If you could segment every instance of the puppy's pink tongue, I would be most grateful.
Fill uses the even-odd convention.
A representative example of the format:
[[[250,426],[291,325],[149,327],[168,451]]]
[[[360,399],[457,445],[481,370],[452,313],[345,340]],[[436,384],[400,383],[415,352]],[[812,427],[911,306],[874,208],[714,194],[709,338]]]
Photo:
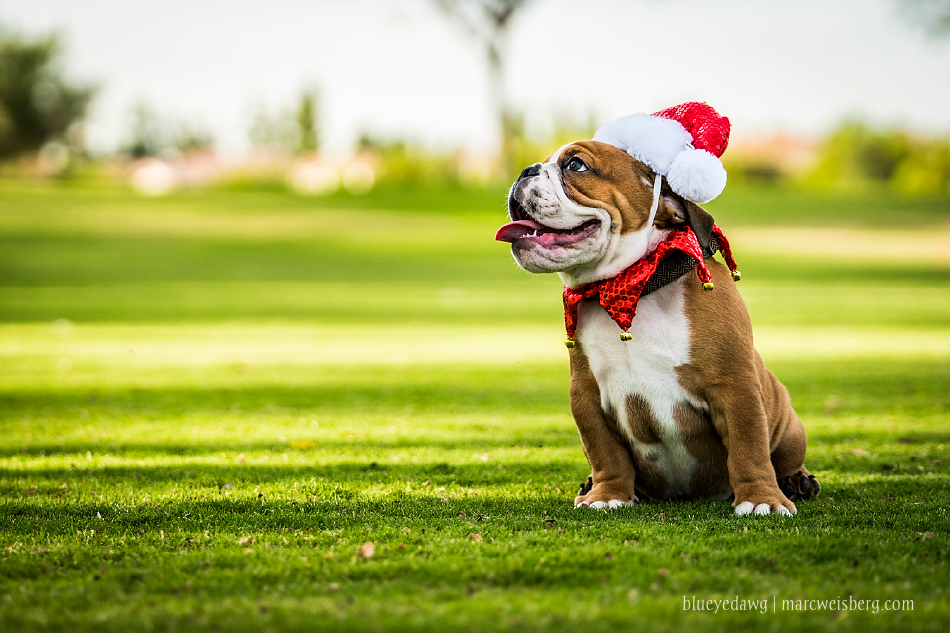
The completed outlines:
[[[535,231],[545,232],[546,227],[534,221],[523,220],[521,221],[516,221],[506,224],[499,229],[496,234],[495,239],[497,241],[507,242],[511,243],[519,239],[528,235],[533,235]]]

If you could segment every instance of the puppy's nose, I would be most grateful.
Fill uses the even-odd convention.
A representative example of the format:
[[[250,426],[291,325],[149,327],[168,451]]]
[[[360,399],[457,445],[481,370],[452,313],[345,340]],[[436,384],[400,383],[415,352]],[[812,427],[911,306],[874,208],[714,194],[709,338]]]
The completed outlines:
[[[539,175],[542,167],[541,163],[536,163],[523,169],[518,180]]]

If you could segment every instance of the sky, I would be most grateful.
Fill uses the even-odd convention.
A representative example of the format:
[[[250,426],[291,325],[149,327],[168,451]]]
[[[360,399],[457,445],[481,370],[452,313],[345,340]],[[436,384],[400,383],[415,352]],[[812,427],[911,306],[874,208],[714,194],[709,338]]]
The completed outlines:
[[[296,106],[303,90],[319,90],[321,137],[327,152],[349,152],[363,131],[385,139],[405,139],[436,149],[493,150],[497,133],[489,100],[485,53],[480,44],[429,0],[161,0],[0,0],[0,25],[30,36],[59,31],[65,42],[65,73],[72,79],[100,86],[87,125],[87,140],[93,151],[112,152],[128,138],[133,107],[144,102],[158,114],[210,130],[224,155],[240,156],[249,148],[248,131],[256,110],[273,113]],[[512,22],[506,79],[510,103],[524,114],[529,134],[544,135],[558,118],[602,121],[634,112],[653,111],[685,101],[706,101],[732,120],[734,140],[778,133],[817,137],[850,116],[879,125],[899,125],[927,133],[950,133],[950,38],[935,41],[901,18],[894,0],[533,0]]]

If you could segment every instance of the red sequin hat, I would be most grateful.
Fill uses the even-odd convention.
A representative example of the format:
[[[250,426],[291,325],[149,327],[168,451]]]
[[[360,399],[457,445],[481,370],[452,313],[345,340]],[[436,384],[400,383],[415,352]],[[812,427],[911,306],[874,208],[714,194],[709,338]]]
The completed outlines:
[[[618,147],[650,167],[658,174],[665,177],[674,192],[695,203],[705,203],[717,197],[724,189],[726,182],[726,173],[719,159],[727,147],[730,130],[729,119],[718,114],[715,109],[704,103],[688,102],[652,114],[638,113],[612,120],[600,127],[592,139]]]

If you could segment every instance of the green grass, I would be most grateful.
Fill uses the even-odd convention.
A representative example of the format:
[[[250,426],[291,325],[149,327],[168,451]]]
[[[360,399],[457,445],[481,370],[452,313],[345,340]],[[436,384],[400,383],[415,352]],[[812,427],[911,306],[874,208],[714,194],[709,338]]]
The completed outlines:
[[[393,190],[315,200],[276,192],[217,190],[146,200],[124,191],[0,184],[0,630],[544,630],[945,630],[950,624],[947,478],[950,474],[950,272],[945,259],[850,258],[736,248],[759,350],[789,389],[809,433],[809,466],[825,486],[819,503],[800,503],[796,518],[734,518],[727,502],[648,504],[607,513],[573,511],[571,500],[588,471],[567,406],[567,367],[556,278],[525,275],[491,237],[502,217],[504,190]],[[948,231],[949,202],[739,189],[711,207],[723,229],[792,226]],[[873,611],[783,611],[783,600],[849,598],[879,601]],[[768,599],[767,613],[683,611],[683,599]],[[913,611],[885,611],[884,602],[913,599]],[[376,545],[372,559],[355,554],[366,540]]]

